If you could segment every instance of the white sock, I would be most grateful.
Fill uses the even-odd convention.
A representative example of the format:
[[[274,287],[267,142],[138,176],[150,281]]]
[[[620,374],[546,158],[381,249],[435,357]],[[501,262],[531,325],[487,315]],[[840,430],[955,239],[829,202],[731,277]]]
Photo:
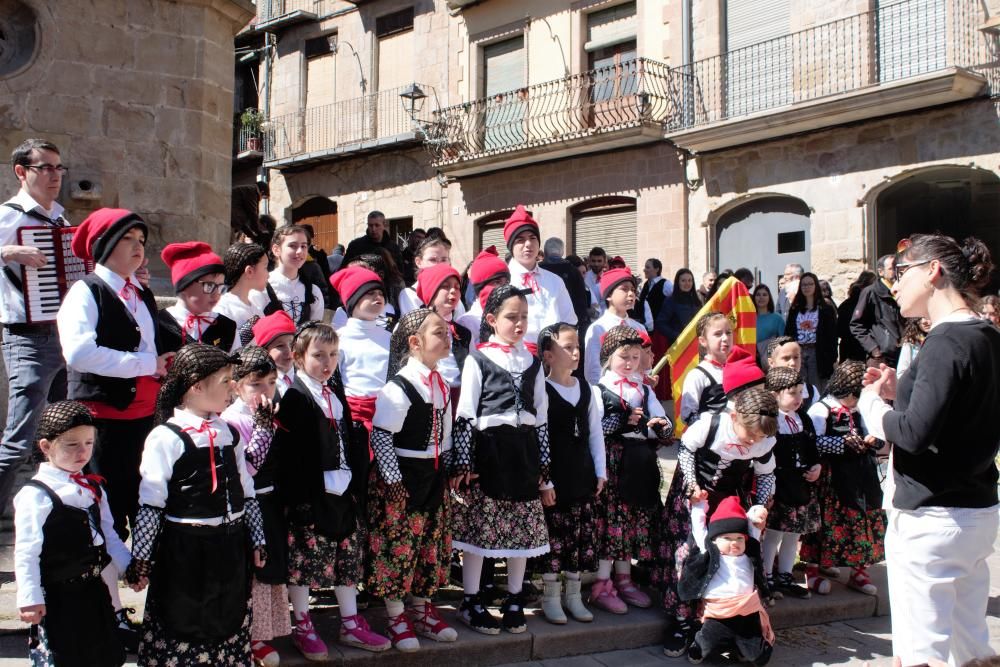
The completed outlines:
[[[615,574],[623,574],[630,575],[631,571],[631,562],[627,560],[614,560],[614,570]]]
[[[567,580],[571,580],[575,581],[580,580],[581,577],[580,572],[568,572],[568,571],[564,573]]]
[[[542,577],[543,581],[551,583],[558,581],[558,574],[552,573],[543,573]]]
[[[409,602],[409,606],[421,610],[431,601],[430,598],[411,596]]]
[[[613,566],[613,560],[600,560],[597,575],[598,580],[610,580]]]
[[[122,609],[123,607],[120,597],[117,578],[118,574],[117,570],[112,563],[102,570],[101,576],[107,587],[109,592],[113,607],[116,612]]]
[[[292,605],[295,619],[298,620],[309,611],[309,588],[305,586],[297,586],[289,585],[287,587],[289,599]]]
[[[784,532],[768,528],[763,535],[762,545],[762,564],[765,575],[771,576],[775,559],[785,534]]]
[[[798,549],[800,534],[796,533],[786,532],[778,553],[778,571],[782,573],[790,573],[793,568]]]
[[[526,570],[527,558],[523,557],[509,557],[507,560],[507,589],[510,594],[516,594],[520,593],[523,587],[524,577]]]
[[[477,554],[472,553],[468,551],[463,551],[462,556],[463,586],[465,595],[474,595],[478,593],[484,558]]]
[[[404,603],[400,600],[392,600],[386,599],[385,602],[386,614],[391,618],[401,615],[405,611]]]
[[[341,618],[356,616],[358,612],[356,603],[357,589],[355,586],[335,586],[334,590],[340,611]]]

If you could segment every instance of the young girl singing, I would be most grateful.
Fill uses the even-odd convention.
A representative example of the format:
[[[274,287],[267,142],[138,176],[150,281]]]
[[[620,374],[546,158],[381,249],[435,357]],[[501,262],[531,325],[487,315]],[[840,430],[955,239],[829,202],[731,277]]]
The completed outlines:
[[[546,389],[540,361],[525,348],[523,340],[528,325],[528,305],[523,292],[508,284],[493,289],[486,302],[479,346],[471,352],[463,368],[461,392],[454,431],[455,452],[451,488],[465,490],[455,508],[454,547],[463,551],[463,586],[465,595],[459,611],[460,619],[476,631],[486,634],[499,634],[501,626],[513,634],[526,631],[521,592],[527,559],[550,551],[540,493],[541,489],[550,489]],[[478,594],[483,557],[507,558],[507,597],[502,606],[502,624],[488,612]]]
[[[233,349],[236,339],[237,323],[231,319],[214,311],[226,287],[224,280],[225,268],[220,257],[214,253],[208,244],[201,242],[170,243],[162,250],[161,257],[171,272],[171,277],[177,297],[177,303],[160,311],[159,316],[163,350],[176,352],[183,345],[194,342],[203,342],[227,351]]]
[[[418,297],[445,320],[448,328],[450,347],[449,355],[440,361],[438,369],[451,389],[452,399],[457,403],[459,393],[461,369],[469,352],[472,339],[472,331],[455,322],[456,308],[460,304],[461,276],[450,264],[438,264],[419,271],[416,288]]]
[[[276,476],[277,456],[273,444],[277,371],[273,361],[265,349],[249,345],[240,351],[239,362],[233,370],[236,398],[222,413],[223,420],[236,429],[245,445],[244,451],[248,471],[254,478],[255,495],[263,518],[267,550],[267,561],[253,572],[252,603],[251,651],[256,662],[263,667],[277,667],[280,661],[277,651],[267,643],[274,638],[290,634],[287,591],[284,584],[287,577],[287,530],[282,509],[276,498]]]
[[[499,256],[495,246],[490,246],[479,253],[473,261],[468,270],[468,278],[476,297],[488,286],[495,287],[501,284],[506,284],[510,282],[510,272],[508,266]],[[467,312],[456,316],[456,321],[477,336],[481,326],[483,312],[483,307],[478,298],[475,298]]]
[[[140,505],[132,547],[133,559],[127,576],[130,583],[150,581],[137,664],[151,667],[170,663],[250,664],[250,582],[253,565],[262,566],[266,557],[262,518],[254,494],[253,480],[246,468],[244,446],[237,432],[218,416],[231,400],[231,356],[217,348],[195,342],[180,349],[163,384],[157,400],[157,418],[160,423],[146,438],[141,465]]]
[[[686,375],[682,386],[681,401],[679,414],[682,421],[688,425],[697,420],[700,415],[706,412],[719,412],[725,408],[726,398],[722,385],[724,367],[732,346],[733,336],[731,322],[722,312],[710,312],[700,318],[696,324],[699,346],[704,355],[700,363]]]
[[[278,311],[257,320],[252,326],[253,344],[264,349],[275,364],[277,372],[277,396],[282,396],[291,385],[294,379],[296,372],[293,359],[292,346],[296,328],[290,317],[283,311]]]
[[[584,369],[584,376],[588,383],[593,385],[598,383],[602,375],[601,352],[601,340],[607,330],[620,324],[626,324],[637,330],[646,330],[643,324],[629,317],[628,311],[634,307],[636,300],[636,282],[631,270],[627,268],[608,269],[602,273],[599,284],[602,297],[607,304],[607,308],[599,318],[588,326],[584,341],[585,360]]]
[[[635,379],[635,374],[639,371],[642,339],[634,328],[628,325],[618,325],[605,332],[600,348],[600,363],[605,370],[594,390],[602,404],[602,427],[607,453],[607,486],[598,501],[597,523],[600,561],[596,581],[591,589],[590,600],[598,607],[617,614],[627,613],[626,603],[641,608],[649,607],[652,600],[631,581],[631,559],[652,560],[661,510],[659,470],[656,451],[660,439],[669,436],[671,425],[651,389]],[[614,567],[614,581],[610,580]]]
[[[583,603],[581,595],[581,572],[597,569],[597,557],[595,499],[602,493],[607,481],[606,459],[601,420],[602,407],[598,395],[572,375],[580,363],[580,347],[576,327],[565,323],[559,323],[543,329],[538,338],[539,350],[548,373],[546,385],[550,434],[552,490],[543,492],[542,499],[549,536],[550,552],[545,558],[543,613],[548,621],[563,625],[568,621],[563,608],[577,621],[590,622],[594,617]],[[565,576],[565,593],[561,592],[560,573]]]
[[[370,487],[369,519],[372,529],[369,539],[371,565],[367,591],[385,599],[389,637],[400,651],[416,651],[420,646],[416,634],[438,641],[455,642],[458,633],[444,622],[430,598],[447,581],[451,549],[447,472],[451,449],[451,411],[448,387],[436,366],[451,352],[448,326],[442,317],[423,307],[402,316],[391,338],[392,378],[379,392],[373,422],[372,444],[377,466],[376,480]],[[409,609],[403,606],[409,597]]]
[[[327,646],[317,634],[309,614],[309,588],[334,588],[341,617],[339,642],[371,651],[390,649],[390,640],[371,631],[365,619],[357,610],[357,585],[362,579],[362,562],[366,545],[365,518],[351,482],[355,472],[351,466],[359,451],[366,463],[368,456],[368,442],[358,442],[351,437],[351,415],[341,387],[328,385],[337,365],[339,339],[331,326],[310,322],[296,335],[293,353],[298,372],[292,384],[281,398],[278,427],[272,445],[278,452],[277,488],[288,521],[288,590],[293,612],[292,641],[306,659],[318,661],[328,658]]]
[[[37,429],[38,449],[45,459],[37,473],[14,497],[15,529],[14,567],[17,583],[17,604],[21,620],[32,624],[29,655],[32,665],[55,667],[117,667],[125,663],[125,653],[116,633],[118,622],[109,591],[130,562],[130,554],[114,530],[109,506],[98,476],[81,473],[93,454],[96,431],[90,410],[74,400],[49,404],[42,413]],[[108,583],[102,577],[102,571],[110,574]]]
[[[260,302],[260,293],[266,290],[268,278],[268,258],[265,249],[256,243],[235,243],[228,248],[223,256],[223,260],[227,290],[220,298],[214,309],[218,313],[234,321],[237,327],[237,337],[233,347],[233,351],[250,343],[252,339],[252,332],[250,328],[255,320],[264,317],[263,309],[251,299],[252,294]]]

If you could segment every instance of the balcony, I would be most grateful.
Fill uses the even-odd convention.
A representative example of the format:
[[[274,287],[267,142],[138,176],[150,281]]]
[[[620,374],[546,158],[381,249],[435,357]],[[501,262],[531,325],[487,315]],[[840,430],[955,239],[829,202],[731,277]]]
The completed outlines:
[[[433,165],[449,176],[464,176],[517,166],[537,161],[541,155],[546,160],[663,140],[664,127],[672,127],[680,123],[682,117],[679,105],[683,76],[659,62],[640,58],[472,101],[436,111],[427,131],[427,143],[433,155]]]
[[[339,159],[359,154],[416,144],[421,140],[408,113],[404,109],[400,94],[406,88],[400,87],[275,117],[265,125],[265,166],[278,169]],[[421,85],[424,90],[432,90],[431,86]]]
[[[248,109],[236,117],[234,123],[234,156],[237,161],[243,161],[262,160],[264,153],[263,133],[261,125],[262,118],[256,109]]]
[[[992,79],[994,93],[1000,76],[996,37],[979,30],[986,19],[972,0],[910,0],[846,18],[696,62],[677,71],[683,78],[684,116],[680,124],[665,135],[679,147],[695,152],[710,151],[836,125],[963,100],[983,94]]]
[[[257,0],[257,19],[254,30],[271,32],[282,29],[301,23],[314,21],[331,13],[331,6],[334,0]]]

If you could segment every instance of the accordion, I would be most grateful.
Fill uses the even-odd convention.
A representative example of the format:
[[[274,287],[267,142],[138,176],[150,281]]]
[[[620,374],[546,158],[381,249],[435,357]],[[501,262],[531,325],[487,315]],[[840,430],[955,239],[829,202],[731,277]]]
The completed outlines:
[[[45,256],[48,262],[41,268],[21,266],[21,287],[24,297],[27,323],[54,323],[62,300],[72,284],[94,270],[93,262],[81,260],[72,253],[71,243],[77,227],[27,226],[18,229],[17,235],[19,244],[38,248]]]

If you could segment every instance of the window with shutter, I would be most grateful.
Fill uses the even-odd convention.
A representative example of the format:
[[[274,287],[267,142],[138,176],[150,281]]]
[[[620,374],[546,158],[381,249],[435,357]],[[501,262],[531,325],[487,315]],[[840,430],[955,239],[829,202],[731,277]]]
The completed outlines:
[[[792,103],[792,52],[790,40],[778,39],[790,35],[791,17],[791,0],[727,0],[725,4],[726,14],[726,35],[727,113],[729,118]]]
[[[581,257],[586,257],[591,249],[596,246],[604,248],[609,257],[621,256],[633,272],[638,272],[639,264],[637,242],[637,214],[635,205],[625,206],[618,205],[583,210],[575,213],[573,219],[573,253]]]
[[[877,26],[879,81],[887,82],[938,70],[945,66],[946,13],[945,0],[878,0]]]
[[[515,146],[524,142],[526,138],[524,123],[527,102],[520,92],[525,86],[524,36],[520,35],[514,38],[483,46],[484,78],[484,95],[487,99],[484,120],[484,146],[487,151]]]

